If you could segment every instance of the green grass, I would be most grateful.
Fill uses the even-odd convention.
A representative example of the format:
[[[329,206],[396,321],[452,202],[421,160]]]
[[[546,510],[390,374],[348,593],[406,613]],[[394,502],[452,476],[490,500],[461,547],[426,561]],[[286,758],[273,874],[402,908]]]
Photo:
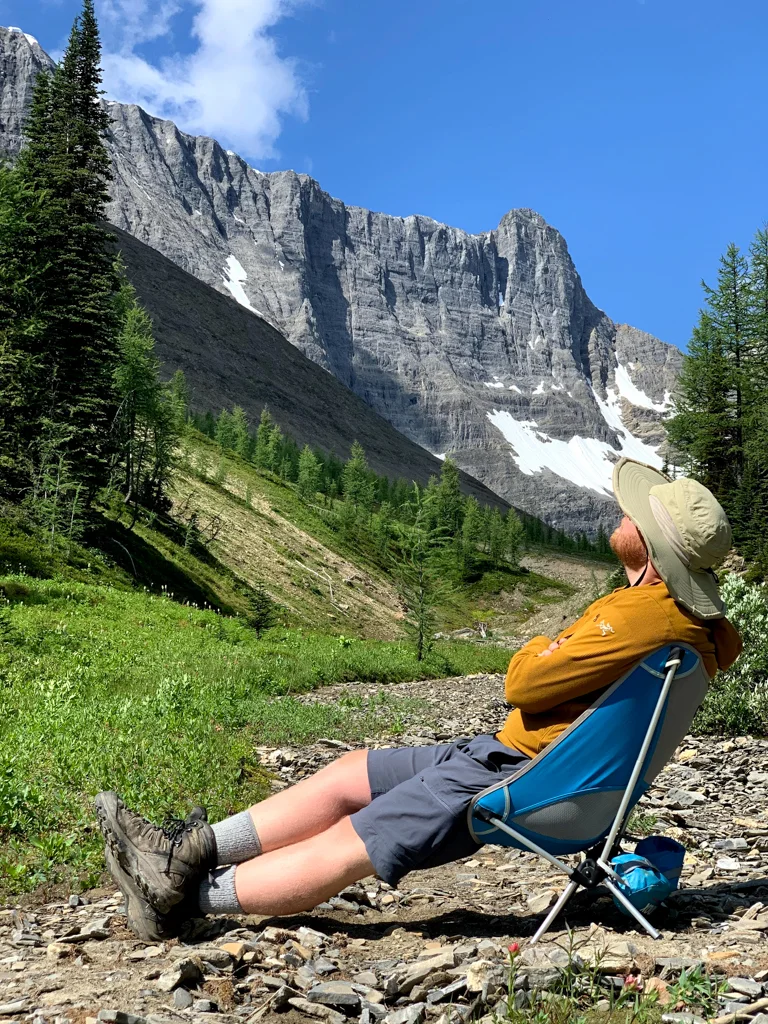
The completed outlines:
[[[229,618],[145,592],[16,574],[0,578],[0,800],[0,885],[8,894],[63,877],[79,877],[83,884],[95,881],[102,867],[101,848],[91,809],[91,799],[101,788],[115,788],[142,813],[158,818],[171,811],[184,814],[194,802],[205,803],[213,820],[252,803],[267,793],[269,783],[253,751],[256,744],[308,743],[320,736],[354,740],[398,727],[399,716],[411,706],[384,690],[367,702],[354,697],[326,705],[305,705],[292,696],[325,684],[353,680],[378,683],[506,669],[511,652],[499,648],[439,642],[426,662],[418,663],[407,643],[363,640],[275,628],[258,639],[243,619]]]

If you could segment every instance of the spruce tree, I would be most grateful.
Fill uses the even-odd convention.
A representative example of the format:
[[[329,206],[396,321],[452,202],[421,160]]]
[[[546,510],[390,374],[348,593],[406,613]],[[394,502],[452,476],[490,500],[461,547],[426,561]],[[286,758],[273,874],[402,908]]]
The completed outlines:
[[[675,395],[676,415],[666,423],[667,433],[675,454],[675,461],[703,482],[727,505],[729,496],[738,484],[734,451],[738,444],[736,433],[736,419],[733,407],[733,382],[732,364],[724,348],[721,334],[708,311],[702,311],[685,356]]]
[[[13,169],[0,167],[0,492],[7,498],[18,497],[29,484],[34,473],[35,456],[43,419],[47,407],[46,396],[49,380],[45,372],[44,343],[47,325],[47,316],[41,284],[47,275],[47,264],[36,246],[40,221],[45,216],[46,198],[34,192]]]
[[[84,0],[82,15],[75,21],[64,57],[52,75],[39,75],[18,168],[22,180],[38,196],[45,196],[47,211],[37,234],[37,251],[48,267],[44,279],[37,284],[47,313],[42,349],[47,379],[46,419],[63,427],[55,433],[66,440],[66,460],[76,478],[83,482],[90,498],[106,480],[109,470],[115,402],[111,385],[116,359],[117,325],[112,297],[118,283],[108,248],[109,237],[103,226],[111,171],[104,141],[109,128],[109,117],[100,101],[100,43],[91,0]]]

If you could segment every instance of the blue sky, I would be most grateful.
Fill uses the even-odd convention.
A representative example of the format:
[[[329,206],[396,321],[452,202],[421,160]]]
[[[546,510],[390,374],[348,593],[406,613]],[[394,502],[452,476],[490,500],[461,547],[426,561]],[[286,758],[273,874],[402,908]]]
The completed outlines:
[[[152,112],[174,117],[187,130],[211,134],[265,171],[289,167],[312,174],[326,190],[347,202],[398,215],[422,213],[472,232],[490,230],[510,207],[532,207],[563,233],[590,297],[614,319],[637,326],[684,347],[701,302],[700,279],[714,280],[718,257],[730,241],[747,247],[754,231],[768,219],[766,106],[768,9],[762,0],[431,0],[109,0],[96,0],[103,28],[109,91],[117,99],[139,100]],[[0,0],[0,24],[21,26],[51,52],[62,46],[80,0]]]

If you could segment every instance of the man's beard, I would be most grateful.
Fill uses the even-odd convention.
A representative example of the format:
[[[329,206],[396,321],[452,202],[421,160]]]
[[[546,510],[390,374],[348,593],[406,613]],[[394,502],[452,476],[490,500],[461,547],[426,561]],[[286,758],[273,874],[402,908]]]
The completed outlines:
[[[621,526],[612,533],[609,541],[611,549],[626,569],[633,571],[640,571],[646,566],[648,555],[645,544],[639,535],[626,534],[621,532]]]

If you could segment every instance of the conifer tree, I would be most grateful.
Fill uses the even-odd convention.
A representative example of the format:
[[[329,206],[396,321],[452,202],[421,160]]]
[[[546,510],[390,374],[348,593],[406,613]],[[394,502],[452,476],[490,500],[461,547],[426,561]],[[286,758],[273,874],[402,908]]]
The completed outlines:
[[[343,475],[343,485],[345,502],[355,508],[368,512],[372,510],[373,504],[374,490],[364,450],[356,440],[352,445],[350,457],[344,468]]]
[[[231,451],[235,450],[236,438],[236,434],[232,414],[226,409],[222,409],[217,420],[215,439],[217,443],[223,448]]]
[[[449,536],[458,536],[460,532],[464,513],[464,499],[461,492],[459,472],[456,464],[450,457],[446,457],[442,464],[439,483],[436,488],[435,501],[435,513],[436,525],[446,530]]]
[[[679,462],[688,473],[697,477],[727,504],[727,496],[737,485],[733,452],[738,443],[735,434],[735,418],[732,406],[732,366],[722,344],[721,335],[708,311],[702,311],[685,356],[675,395],[676,415],[666,423],[668,435]]]
[[[314,500],[320,484],[321,467],[319,461],[309,445],[305,445],[300,454],[298,466],[297,488],[299,496],[306,501]]]
[[[251,455],[252,443],[247,417],[241,406],[234,406],[232,413],[231,424],[232,432],[233,450],[245,460],[249,460]]]
[[[267,467],[274,473],[279,474],[281,469],[283,454],[283,448],[284,438],[281,430],[279,426],[275,424],[270,433],[267,448]]]
[[[37,234],[40,220],[45,214],[46,199],[33,191],[14,170],[0,167],[0,492],[7,497],[18,496],[32,479],[41,425],[47,407],[46,393],[49,382],[45,373],[44,344],[47,320],[41,284],[47,273],[47,266],[37,247]]]
[[[100,42],[91,0],[84,0],[81,16],[75,21],[64,57],[52,74],[39,76],[17,171],[26,185],[46,200],[46,215],[37,232],[37,250],[48,270],[37,286],[48,315],[41,347],[47,379],[47,419],[66,428],[57,433],[67,441],[66,461],[75,477],[83,482],[91,498],[108,476],[112,438],[109,428],[115,413],[114,393],[111,386],[116,359],[117,328],[112,297],[117,285],[112,258],[107,248],[108,235],[103,226],[111,174],[104,139],[109,127],[109,117],[101,102]]]
[[[257,429],[256,442],[253,456],[253,460],[258,467],[264,469],[269,469],[269,445],[271,434],[275,427],[274,422],[266,406],[261,413],[259,426]]]
[[[524,528],[519,516],[517,514],[514,509],[509,509],[505,518],[505,556],[511,564],[517,566],[519,562],[520,551],[524,538]]]
[[[464,509],[461,537],[462,574],[465,579],[470,578],[476,570],[479,559],[479,545],[481,537],[483,524],[483,516],[478,501],[474,496],[470,496],[466,501]]]

